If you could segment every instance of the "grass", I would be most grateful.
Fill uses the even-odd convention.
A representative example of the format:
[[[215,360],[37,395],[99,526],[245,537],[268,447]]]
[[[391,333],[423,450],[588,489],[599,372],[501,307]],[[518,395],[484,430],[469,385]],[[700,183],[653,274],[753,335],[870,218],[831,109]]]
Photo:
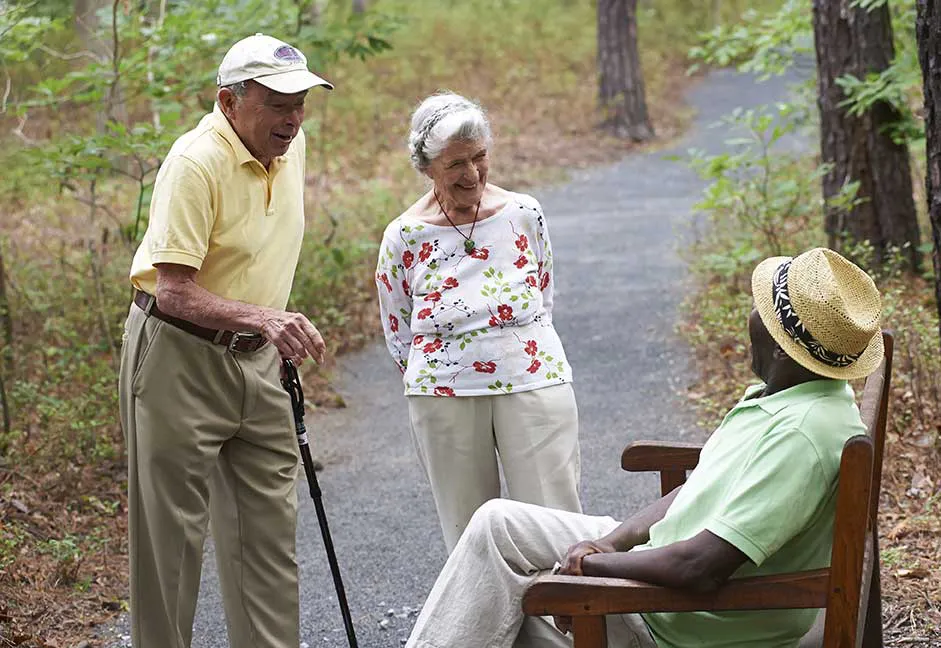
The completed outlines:
[[[93,637],[95,625],[126,609],[126,489],[123,439],[116,421],[116,369],[123,322],[130,296],[126,275],[133,250],[119,234],[132,225],[137,193],[134,184],[102,179],[93,188],[104,209],[94,212],[49,177],[38,176],[5,197],[0,239],[7,303],[0,303],[0,377],[13,409],[10,430],[0,430],[0,645],[69,645]],[[376,0],[374,10],[393,14],[402,22],[387,53],[365,60],[343,60],[322,71],[338,87],[334,93],[313,93],[308,102],[308,228],[291,304],[309,315],[325,333],[331,358],[373,338],[379,332],[371,277],[380,229],[422,191],[426,183],[409,168],[405,143],[409,113],[425,95],[446,88],[474,97],[489,111],[495,135],[491,179],[513,190],[560,181],[570,169],[601,163],[624,155],[633,145],[596,132],[595,4],[590,0],[473,0],[430,2]],[[698,29],[711,25],[714,10],[680,0],[666,0],[643,7],[638,28],[649,110],[661,144],[681,131],[689,116],[680,96],[689,85],[684,54]],[[31,120],[28,135],[39,140],[71,125],[94,122],[93,114],[72,113]],[[311,372],[305,377],[321,405],[341,405],[328,388],[329,374]],[[715,3],[728,19],[738,15],[746,1]],[[5,134],[17,121],[0,115]],[[25,62],[21,75],[35,76],[38,71]]]

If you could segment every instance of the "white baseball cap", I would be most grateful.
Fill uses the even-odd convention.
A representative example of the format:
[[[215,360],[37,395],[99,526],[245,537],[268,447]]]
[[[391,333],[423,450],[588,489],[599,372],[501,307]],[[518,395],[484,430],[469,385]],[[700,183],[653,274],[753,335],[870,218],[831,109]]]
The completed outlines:
[[[299,50],[278,39],[259,33],[234,43],[225,55],[219,67],[217,77],[217,85],[221,87],[248,80],[253,80],[279,93],[290,94],[301,92],[315,86],[322,86],[330,90],[334,87],[331,83],[309,71],[307,67],[307,59]]]

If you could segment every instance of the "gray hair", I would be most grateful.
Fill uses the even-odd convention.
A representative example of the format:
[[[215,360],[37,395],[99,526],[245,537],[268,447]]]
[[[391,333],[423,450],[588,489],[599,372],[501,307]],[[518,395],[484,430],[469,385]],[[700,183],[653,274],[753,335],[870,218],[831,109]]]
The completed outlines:
[[[246,94],[248,90],[248,81],[240,81],[235,83],[222,87],[230,90],[237,100],[243,98]]]
[[[484,140],[488,145],[491,141],[491,131],[489,122],[482,108],[476,103],[455,93],[443,92],[426,98],[413,113],[408,141],[411,163],[416,170],[423,172],[451,141],[456,140],[468,141]]]

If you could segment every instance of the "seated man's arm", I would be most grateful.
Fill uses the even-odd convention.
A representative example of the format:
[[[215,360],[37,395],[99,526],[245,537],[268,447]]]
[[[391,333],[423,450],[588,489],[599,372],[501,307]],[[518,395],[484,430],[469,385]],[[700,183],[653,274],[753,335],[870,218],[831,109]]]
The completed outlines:
[[[625,576],[620,573],[596,573],[593,563],[606,569],[610,567],[609,562],[612,557],[624,557],[633,555],[627,553],[631,548],[648,542],[650,528],[664,517],[682,487],[682,485],[632,516],[607,535],[597,540],[580,542],[569,548],[559,571],[562,575],[573,575],[608,576],[641,579],[640,575]],[[554,617],[556,625],[561,632],[566,633],[572,629],[572,621],[570,617]]]
[[[639,580],[662,586],[700,591],[710,591],[719,587],[749,558],[730,543],[708,531],[704,530],[692,538],[655,549],[630,552],[597,553],[585,556],[582,561],[582,574],[589,576],[624,578]]]
[[[663,518],[682,487],[681,485],[665,496],[649,505],[623,522],[609,534],[596,540],[580,542],[570,547],[561,565],[560,573],[566,575],[583,575],[582,562],[585,556],[597,553],[625,552],[634,547],[648,542],[650,528]]]
[[[586,575],[635,579],[663,586],[701,591],[714,590],[729,578],[747,560],[759,566],[785,544],[806,528],[830,499],[834,489],[839,463],[839,449],[834,447],[825,460],[811,438],[825,438],[835,419],[823,405],[817,405],[822,411],[811,410],[804,415],[799,429],[788,425],[770,428],[756,439],[748,460],[734,474],[721,476],[730,484],[720,506],[711,513],[702,530],[687,539],[641,551],[591,554],[582,559],[582,572]],[[821,543],[829,542],[829,538],[820,538]]]

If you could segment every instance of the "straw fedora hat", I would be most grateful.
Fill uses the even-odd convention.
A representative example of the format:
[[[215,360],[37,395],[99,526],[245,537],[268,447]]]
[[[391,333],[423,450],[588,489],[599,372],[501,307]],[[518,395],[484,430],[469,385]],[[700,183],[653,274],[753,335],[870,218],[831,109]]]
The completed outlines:
[[[814,248],[795,257],[773,257],[761,262],[752,273],[752,288],[755,305],[761,319],[773,338],[789,357],[816,374],[835,379],[852,379],[866,377],[875,370],[883,356],[883,341],[881,333],[881,297],[872,279],[861,269],[834,251],[824,248]]]

